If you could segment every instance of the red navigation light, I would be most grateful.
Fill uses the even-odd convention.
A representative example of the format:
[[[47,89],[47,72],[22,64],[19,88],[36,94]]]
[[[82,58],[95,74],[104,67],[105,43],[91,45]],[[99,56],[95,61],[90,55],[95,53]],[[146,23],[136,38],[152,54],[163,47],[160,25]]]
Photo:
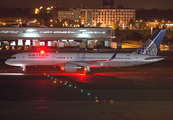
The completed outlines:
[[[43,50],[41,50],[40,53],[43,54],[46,52]]]

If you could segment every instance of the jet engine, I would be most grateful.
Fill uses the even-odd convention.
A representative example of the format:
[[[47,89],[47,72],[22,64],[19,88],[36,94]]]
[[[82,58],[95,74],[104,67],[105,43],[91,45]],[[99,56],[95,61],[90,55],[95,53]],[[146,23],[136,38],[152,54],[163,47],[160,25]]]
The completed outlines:
[[[78,65],[66,63],[64,66],[64,70],[67,72],[73,72],[77,71],[78,67],[80,70],[81,67],[76,66]]]

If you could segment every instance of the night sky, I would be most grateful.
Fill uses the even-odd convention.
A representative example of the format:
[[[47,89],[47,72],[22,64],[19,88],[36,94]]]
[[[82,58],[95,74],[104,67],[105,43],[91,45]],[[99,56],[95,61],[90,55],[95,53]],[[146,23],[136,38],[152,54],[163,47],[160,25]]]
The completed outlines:
[[[44,5],[50,6],[54,5],[56,6],[73,7],[78,7],[82,4],[83,6],[94,7],[101,7],[102,5],[102,0],[0,0],[1,1],[0,6],[1,7],[16,7],[14,8],[21,7],[19,8],[26,7],[33,8],[41,6],[46,6]],[[115,5],[123,5],[124,7],[137,8],[144,8],[149,9],[153,8],[166,9],[173,8],[173,0],[115,0]]]

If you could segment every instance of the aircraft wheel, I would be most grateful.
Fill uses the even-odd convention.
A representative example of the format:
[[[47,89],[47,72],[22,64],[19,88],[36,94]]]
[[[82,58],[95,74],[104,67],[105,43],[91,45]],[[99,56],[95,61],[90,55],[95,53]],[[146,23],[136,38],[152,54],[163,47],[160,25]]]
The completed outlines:
[[[86,71],[86,75],[89,75],[91,73],[87,72]]]
[[[93,72],[90,72],[90,75],[93,75]]]

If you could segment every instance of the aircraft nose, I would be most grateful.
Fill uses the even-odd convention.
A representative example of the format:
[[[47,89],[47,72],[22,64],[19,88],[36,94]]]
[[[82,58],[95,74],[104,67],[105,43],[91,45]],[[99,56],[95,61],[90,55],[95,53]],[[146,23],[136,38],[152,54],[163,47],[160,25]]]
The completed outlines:
[[[10,65],[10,63],[11,63],[9,59],[8,58],[5,62],[5,64]]]

